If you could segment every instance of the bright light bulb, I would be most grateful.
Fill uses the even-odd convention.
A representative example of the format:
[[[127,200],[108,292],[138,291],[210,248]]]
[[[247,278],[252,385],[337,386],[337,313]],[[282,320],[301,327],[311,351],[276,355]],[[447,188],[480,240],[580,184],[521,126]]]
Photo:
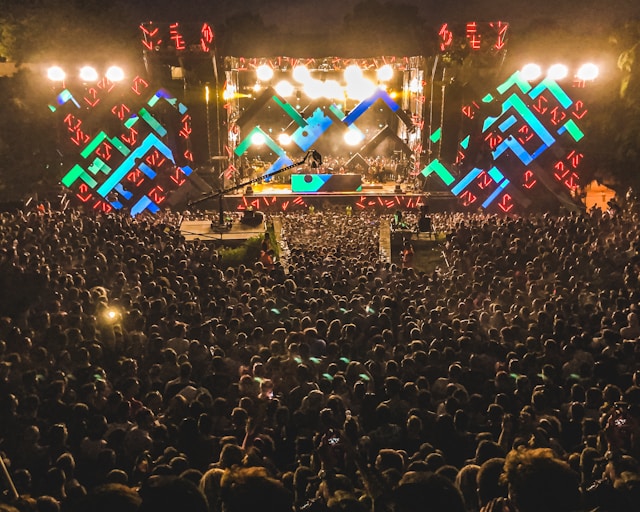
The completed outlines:
[[[273,77],[274,73],[273,69],[268,65],[267,64],[263,64],[259,66],[258,66],[256,70],[258,79],[262,81],[269,81]]]
[[[275,90],[280,96],[284,97],[288,97],[292,95],[294,91],[294,87],[290,82],[286,80],[282,80],[275,85]]]
[[[390,80],[393,76],[393,69],[391,65],[387,64],[386,64],[377,69],[377,76],[380,81],[385,82]]]
[[[97,73],[96,69],[90,66],[85,66],[80,69],[79,75],[82,81],[87,82],[93,82],[97,81],[98,77],[98,73]]]
[[[47,75],[48,79],[52,81],[59,82],[64,81],[66,74],[62,68],[58,66],[51,66],[47,71]]]
[[[532,63],[524,65],[520,72],[521,76],[527,81],[531,81],[535,80],[540,77],[541,73],[541,69],[539,65]]]
[[[261,133],[254,133],[251,138],[251,143],[256,146],[261,146],[265,144],[266,140],[265,136]]]
[[[293,68],[292,73],[293,78],[298,82],[303,83],[310,79],[310,73],[306,66],[298,65]]]
[[[364,138],[363,134],[361,132],[354,130],[348,130],[344,136],[344,140],[347,145],[354,146],[359,144]]]
[[[323,82],[319,80],[315,79],[309,79],[304,85],[304,93],[312,99],[316,99],[323,96],[324,90]]]
[[[286,146],[290,144],[292,140],[290,135],[289,135],[285,133],[281,133],[278,137],[278,141],[281,145]]]
[[[562,64],[554,64],[548,69],[547,74],[548,77],[553,80],[560,80],[565,78],[568,74],[568,69],[566,65]]]
[[[593,80],[599,76],[599,70],[598,66],[592,63],[587,63],[582,65],[579,69],[577,73],[577,77],[581,80]]]
[[[344,71],[344,77],[347,83],[354,82],[361,80],[363,77],[361,68],[357,64],[353,64],[346,67]]]
[[[107,79],[111,81],[112,82],[118,82],[123,80],[124,78],[124,72],[122,68],[118,66],[112,66],[107,69],[106,75]]]

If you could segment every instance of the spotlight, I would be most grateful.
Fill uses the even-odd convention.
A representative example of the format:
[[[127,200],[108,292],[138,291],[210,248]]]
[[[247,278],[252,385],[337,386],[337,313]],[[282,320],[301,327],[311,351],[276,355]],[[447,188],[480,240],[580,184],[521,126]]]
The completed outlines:
[[[554,64],[548,69],[547,74],[548,77],[554,80],[561,80],[565,78],[568,74],[568,69],[566,65],[562,64]]]
[[[94,82],[98,80],[98,74],[96,69],[90,66],[85,66],[80,69],[80,77],[83,82]]]
[[[282,80],[275,85],[275,90],[280,96],[285,97],[289,97],[293,94],[294,90],[293,86],[290,82],[286,80]]]
[[[47,76],[49,80],[56,82],[61,82],[65,80],[66,74],[62,68],[58,66],[53,66],[47,69]]]
[[[584,63],[579,69],[577,73],[577,77],[581,80],[593,80],[599,76],[599,70],[598,66],[592,63]]]
[[[393,69],[391,65],[387,64],[386,64],[379,68],[378,67],[377,74],[378,80],[382,81],[383,82],[389,81],[393,76]]]
[[[263,64],[259,66],[258,66],[256,70],[258,79],[261,81],[269,81],[273,77],[274,73],[273,69],[268,65],[267,64]]]
[[[523,78],[528,81],[533,81],[540,77],[541,73],[541,69],[539,65],[531,63],[524,65],[520,72]]]
[[[107,71],[105,76],[112,82],[118,82],[123,80],[125,75],[123,69],[118,66],[110,66]]]

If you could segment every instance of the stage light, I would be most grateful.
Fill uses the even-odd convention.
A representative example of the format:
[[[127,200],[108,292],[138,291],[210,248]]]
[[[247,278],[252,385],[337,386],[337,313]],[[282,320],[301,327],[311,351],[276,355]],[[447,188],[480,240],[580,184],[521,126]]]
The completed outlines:
[[[123,80],[125,76],[124,71],[121,67],[113,65],[115,66],[110,66],[107,70],[105,77],[112,82],[119,82]]]
[[[393,69],[391,65],[387,64],[386,64],[381,67],[377,69],[377,79],[383,82],[389,81],[393,76]]]
[[[258,66],[256,70],[257,76],[260,81],[267,81],[271,80],[274,74],[273,70],[270,66],[266,64],[261,64],[263,65]]]
[[[294,79],[298,82],[303,83],[310,79],[310,73],[306,66],[298,65],[293,68],[292,75]]]
[[[369,80],[365,79],[360,80],[355,82],[348,83],[346,89],[347,96],[352,99],[363,100],[372,96],[376,89],[375,84]]]
[[[315,79],[311,79],[304,83],[304,93],[312,99],[316,99],[322,97],[324,92],[324,87],[323,83],[319,80]]]
[[[259,92],[262,88],[260,82],[256,82],[253,87],[253,91],[255,92]]]
[[[232,99],[234,98],[236,93],[236,86],[230,83],[227,83],[225,88],[223,92],[223,99],[228,100]]]
[[[340,84],[335,80],[330,79],[324,82],[324,97],[331,99],[344,99],[344,91]]]
[[[344,140],[346,144],[351,146],[355,146],[361,143],[365,136],[361,132],[354,130],[348,130],[344,136]]]
[[[361,68],[357,64],[353,64],[346,67],[344,71],[344,78],[347,83],[359,81],[363,79],[363,76]]]
[[[260,146],[264,145],[266,141],[265,136],[261,133],[254,133],[251,138],[251,141],[252,145],[256,146]]]
[[[547,77],[554,80],[560,80],[565,78],[568,74],[568,69],[566,65],[562,64],[554,64],[548,69],[547,73]]]
[[[47,69],[47,76],[49,80],[56,82],[61,82],[65,80],[66,74],[62,68],[58,66],[53,66]]]
[[[275,90],[277,94],[283,97],[289,97],[293,95],[294,89],[293,85],[287,80],[282,80],[275,85]]]
[[[593,80],[597,78],[599,74],[599,70],[598,66],[592,63],[586,63],[581,66],[578,71],[576,76],[581,80]]]
[[[416,94],[420,92],[421,90],[421,86],[420,82],[421,81],[416,78],[412,78],[409,83],[408,88],[410,92]]]
[[[541,73],[541,69],[539,65],[531,63],[524,65],[520,72],[521,76],[527,81],[533,81],[540,77]]]
[[[278,137],[278,141],[281,145],[286,146],[288,146],[291,142],[292,141],[291,136],[285,133],[281,133]]]
[[[98,80],[98,74],[95,68],[89,66],[85,66],[80,69],[79,78],[84,82],[94,82]]]

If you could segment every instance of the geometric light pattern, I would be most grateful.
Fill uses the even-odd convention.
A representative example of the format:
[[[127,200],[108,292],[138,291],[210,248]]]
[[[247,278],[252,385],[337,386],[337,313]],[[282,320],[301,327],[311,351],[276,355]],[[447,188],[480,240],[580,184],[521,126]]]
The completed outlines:
[[[188,176],[192,173],[191,165],[193,158],[190,147],[191,117],[186,106],[164,89],[151,91],[146,80],[138,76],[129,84],[116,84],[103,77],[95,86],[79,86],[77,93],[65,88],[56,95],[56,105],[49,105],[50,110],[58,115],[58,120],[68,137],[62,144],[68,147],[61,152],[74,161],[61,180],[79,202],[91,208],[106,212],[124,209],[134,216],[146,211],[156,214],[171,191],[185,184]]]
[[[386,105],[389,110],[397,115],[407,127],[412,127],[412,120],[389,95],[386,91],[380,88],[376,88],[373,94],[359,103],[347,114],[342,111],[342,107],[335,103],[329,104],[327,108],[333,116],[327,115],[324,110],[318,107],[308,117],[304,117],[297,109],[283,98],[274,93],[271,98],[286,116],[287,124],[295,128],[289,139],[296,145],[298,149],[304,152],[313,146],[334,124],[336,119],[341,123],[345,130],[360,132],[356,124],[359,118],[380,101]],[[278,157],[265,172],[267,176],[292,163],[291,157],[287,155],[286,151],[259,126],[254,126],[238,143],[233,152],[236,157],[242,157],[252,145],[253,138],[256,134],[260,134],[264,143]]]
[[[558,197],[576,192],[579,182],[578,168],[583,156],[575,147],[585,137],[578,123],[588,111],[581,100],[573,100],[556,81],[546,78],[534,85],[525,80],[518,70],[491,94],[487,94],[481,101],[462,107],[463,115],[481,125],[481,141],[472,148],[474,136],[469,133],[459,141],[457,159],[451,165],[434,158],[420,172],[426,177],[433,175],[438,176],[450,191],[466,206],[487,208],[496,206],[507,213],[519,202],[523,207],[531,203],[531,190],[540,184]],[[490,161],[477,166],[472,156],[479,150],[484,150],[491,155]],[[483,107],[498,101],[500,115],[493,117],[483,114]],[[440,127],[431,134],[432,143],[441,142],[441,131]]]

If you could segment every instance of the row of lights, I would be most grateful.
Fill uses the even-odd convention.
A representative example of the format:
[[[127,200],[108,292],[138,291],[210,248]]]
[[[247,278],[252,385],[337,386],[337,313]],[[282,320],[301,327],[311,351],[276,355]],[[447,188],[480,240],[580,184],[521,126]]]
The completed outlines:
[[[91,66],[84,66],[79,69],[78,76],[81,81],[86,83],[97,82],[100,77],[98,70]],[[59,66],[52,66],[47,69],[47,77],[54,82],[64,82],[67,77],[67,73]],[[125,77],[124,71],[121,67],[113,65],[108,68],[104,76],[112,82],[117,82],[122,81]]]
[[[377,84],[365,77],[362,68],[355,64],[346,67],[343,74],[346,85],[341,85],[336,79],[318,79],[312,77],[309,69],[303,65],[294,67],[292,71],[293,80],[298,83],[304,93],[312,99],[323,97],[330,99],[343,100],[347,98],[362,100],[371,96],[377,87],[385,87],[385,83],[392,79],[394,72],[391,65],[384,65],[376,70]],[[255,68],[258,80],[253,90],[257,91],[261,89],[261,84],[271,81],[275,71],[268,65],[264,64]],[[283,97],[291,97],[296,90],[296,86],[288,80],[282,80],[273,86],[277,93]],[[236,96],[237,92],[231,84],[224,92],[224,99],[230,99]]]
[[[599,69],[597,65],[592,63],[585,63],[579,68],[575,74],[575,78],[582,81],[591,81],[596,79],[599,74]],[[534,81],[540,78],[543,74],[541,66],[534,63],[529,63],[522,67],[520,73],[523,78],[528,81]],[[558,63],[550,66],[547,70],[546,77],[555,81],[565,79],[569,74],[569,67],[563,64]]]

